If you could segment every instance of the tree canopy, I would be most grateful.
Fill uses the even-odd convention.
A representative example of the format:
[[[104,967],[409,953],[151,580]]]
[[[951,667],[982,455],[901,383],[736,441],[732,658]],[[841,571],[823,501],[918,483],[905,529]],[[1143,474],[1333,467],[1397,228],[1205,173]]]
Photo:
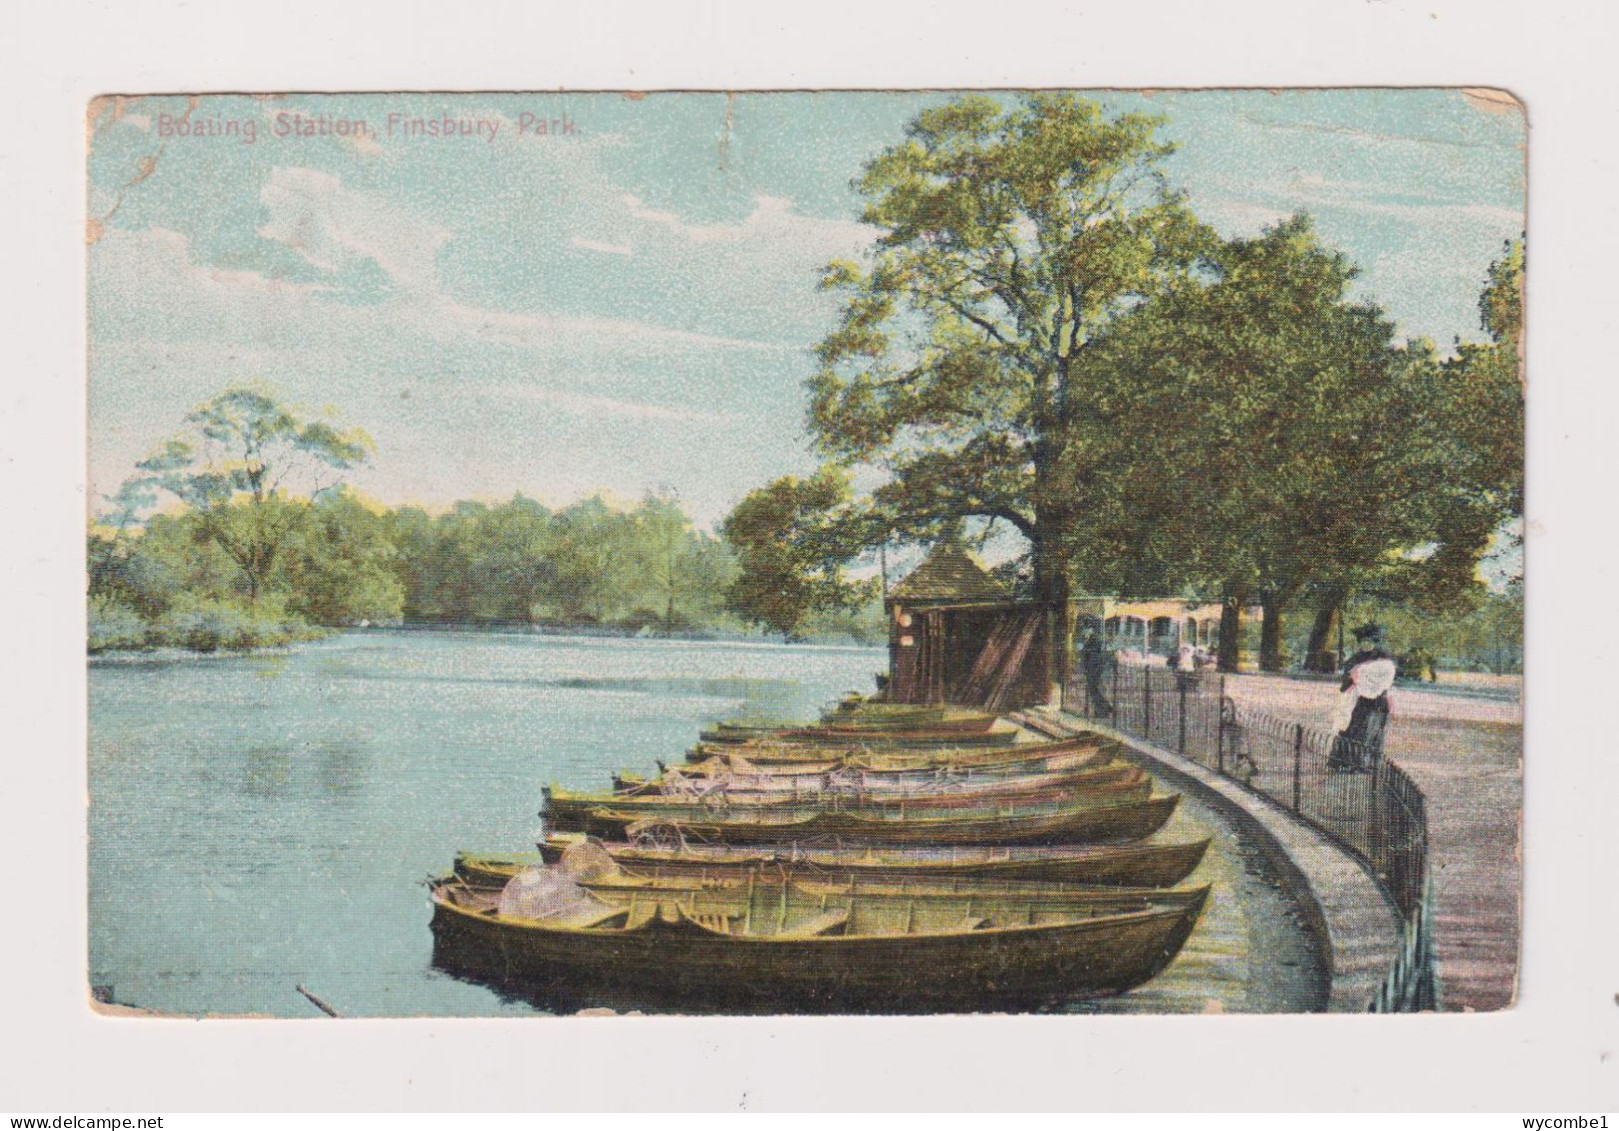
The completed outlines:
[[[756,606],[774,585],[794,615],[841,596],[832,580],[860,546],[933,539],[965,519],[1008,524],[1027,540],[1032,596],[1066,616],[1071,585],[1127,596],[1189,595],[1228,603],[1221,662],[1236,665],[1240,610],[1252,600],[1266,607],[1262,663],[1282,664],[1282,611],[1307,598],[1330,619],[1354,590],[1436,609],[1464,607],[1478,588],[1478,564],[1504,521],[1522,509],[1521,241],[1492,266],[1479,309],[1490,343],[1457,345],[1458,356],[1442,360],[1429,342],[1404,342],[1381,308],[1352,296],[1356,267],[1320,241],[1308,216],[1294,216],[1255,235],[1220,241],[1164,176],[1160,118],[1108,112],[1081,97],[1042,93],[1008,106],[976,94],[922,112],[859,178],[863,220],[879,233],[865,260],[829,264],[821,284],[843,299],[837,324],[818,346],[807,420],[813,440],[830,465],[879,479],[866,499],[799,497],[748,500],[780,522],[804,522],[831,556],[742,557],[738,591],[752,587]],[[1052,672],[1066,671],[1065,632],[1055,633]]]
[[[1066,614],[1069,580],[1068,547],[1079,526],[1074,482],[1062,473],[1077,421],[1076,369],[1103,327],[1194,268],[1212,240],[1160,171],[1172,147],[1156,137],[1160,119],[1135,113],[1109,117],[1097,103],[1065,94],[1036,94],[1009,108],[976,94],[922,112],[906,129],[906,138],[875,157],[856,186],[866,201],[861,219],[880,230],[869,262],[833,262],[822,285],[844,296],[839,324],[818,347],[819,368],[810,383],[809,427],[822,454],[843,465],[872,464],[888,477],[871,495],[880,527],[922,537],[966,516],[1006,521],[1029,541],[1038,594]],[[1059,679],[1067,661],[1060,635],[1053,659]]]
[[[119,498],[137,497],[148,486],[169,492],[195,511],[207,536],[235,562],[246,579],[250,601],[257,600],[288,541],[294,537],[307,511],[295,502],[293,492],[301,487],[310,498],[338,483],[336,473],[366,463],[375,445],[362,430],[340,430],[327,420],[304,420],[295,409],[281,403],[272,389],[262,385],[239,385],[230,387],[186,416],[184,430],[137,466],[148,474],[126,485]]]
[[[864,517],[853,505],[847,477],[833,468],[824,468],[809,480],[788,476],[750,493],[723,522],[720,531],[736,555],[738,570],[727,591],[728,606],[747,620],[794,639],[807,616],[818,610],[852,610],[873,600],[873,586],[849,580],[844,568],[862,549]]]

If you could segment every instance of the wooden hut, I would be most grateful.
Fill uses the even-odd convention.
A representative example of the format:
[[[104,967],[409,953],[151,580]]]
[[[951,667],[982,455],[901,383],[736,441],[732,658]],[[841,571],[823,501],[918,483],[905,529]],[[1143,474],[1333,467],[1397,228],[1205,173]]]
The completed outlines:
[[[1003,711],[1045,702],[1048,696],[1048,615],[1042,607],[1013,600],[1007,588],[990,575],[972,555],[952,539],[936,543],[922,563],[889,592],[884,602],[889,624],[890,672],[887,695],[892,701],[912,703],[953,703]]]

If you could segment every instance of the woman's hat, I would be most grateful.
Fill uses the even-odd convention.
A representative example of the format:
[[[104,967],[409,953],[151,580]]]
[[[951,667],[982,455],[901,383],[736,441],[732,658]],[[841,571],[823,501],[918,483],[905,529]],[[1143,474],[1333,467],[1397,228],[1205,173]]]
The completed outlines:
[[[1373,622],[1369,622],[1352,630],[1352,635],[1358,641],[1367,639],[1382,640],[1384,632],[1383,627]]]

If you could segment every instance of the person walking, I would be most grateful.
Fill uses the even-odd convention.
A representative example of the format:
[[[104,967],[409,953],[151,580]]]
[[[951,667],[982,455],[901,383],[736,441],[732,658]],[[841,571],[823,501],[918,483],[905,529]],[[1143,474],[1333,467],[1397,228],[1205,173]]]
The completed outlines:
[[[1092,717],[1111,717],[1114,709],[1102,690],[1102,677],[1106,668],[1106,656],[1100,639],[1094,629],[1088,629],[1081,648],[1081,664],[1086,680],[1087,697]]]
[[[1394,682],[1397,670],[1395,659],[1383,646],[1383,629],[1369,622],[1352,632],[1360,649],[1348,661],[1341,689],[1341,698],[1334,720],[1339,732],[1328,761],[1328,771],[1342,773],[1371,772],[1382,758],[1389,710],[1388,693]]]

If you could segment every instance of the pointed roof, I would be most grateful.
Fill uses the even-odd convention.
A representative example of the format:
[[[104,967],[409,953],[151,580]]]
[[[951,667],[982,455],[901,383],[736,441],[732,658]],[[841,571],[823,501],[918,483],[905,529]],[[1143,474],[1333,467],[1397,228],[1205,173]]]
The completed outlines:
[[[897,584],[889,595],[890,602],[942,602],[1004,601],[1010,598],[1007,589],[994,579],[974,557],[953,540],[948,539],[936,543],[921,564]]]

